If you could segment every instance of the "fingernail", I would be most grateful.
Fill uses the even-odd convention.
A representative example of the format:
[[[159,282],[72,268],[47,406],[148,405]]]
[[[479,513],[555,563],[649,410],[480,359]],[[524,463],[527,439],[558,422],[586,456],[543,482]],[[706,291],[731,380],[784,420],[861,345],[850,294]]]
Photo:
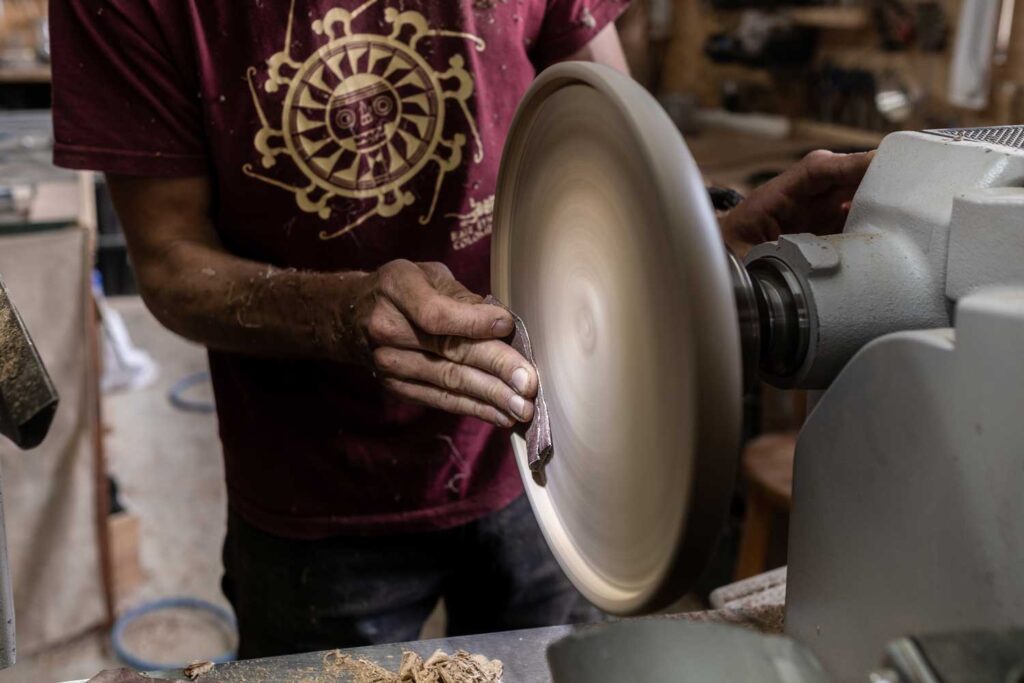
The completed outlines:
[[[492,324],[491,329],[493,334],[498,337],[505,337],[511,335],[514,330],[514,324],[509,318],[497,318]]]
[[[525,419],[526,400],[522,396],[514,395],[509,400],[509,408],[512,413],[521,419]]]
[[[518,368],[513,373],[511,377],[511,383],[514,389],[520,394],[525,394],[529,387],[529,373],[526,368]]]

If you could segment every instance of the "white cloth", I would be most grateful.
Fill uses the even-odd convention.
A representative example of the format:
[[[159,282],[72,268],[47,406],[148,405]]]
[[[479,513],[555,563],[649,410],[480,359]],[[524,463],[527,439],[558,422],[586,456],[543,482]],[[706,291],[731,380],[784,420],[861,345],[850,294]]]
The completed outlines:
[[[100,380],[101,391],[105,394],[126,391],[140,390],[153,384],[159,376],[159,367],[149,354],[134,345],[127,328],[119,312],[107,305],[101,295],[97,295],[96,303],[100,308],[102,349],[102,374]]]
[[[999,0],[966,0],[962,3],[953,53],[949,87],[949,102],[957,106],[978,110],[984,109],[988,105],[992,71],[992,61],[1001,4]]]

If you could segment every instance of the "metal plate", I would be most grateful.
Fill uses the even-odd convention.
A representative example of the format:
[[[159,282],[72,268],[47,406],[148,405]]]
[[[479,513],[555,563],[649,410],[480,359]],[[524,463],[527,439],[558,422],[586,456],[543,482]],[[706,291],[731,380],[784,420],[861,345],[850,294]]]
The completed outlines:
[[[513,438],[527,492],[544,533],[566,574],[593,603],[614,614],[634,614],[662,607],[685,593],[705,565],[719,532],[733,489],[741,416],[741,357],[737,318],[724,248],[701,175],[677,130],[653,98],[635,82],[603,66],[566,62],[542,73],[522,102],[507,142],[498,184],[492,252],[492,285],[496,295],[525,319],[551,414],[554,455],[546,470],[546,485],[536,484],[527,467],[524,440]]]
[[[924,132],[958,140],[965,140],[988,143],[1018,149],[1024,149],[1024,126],[1020,125],[1004,126],[969,128],[939,129],[929,130]]]
[[[547,650],[554,683],[616,683],[629,682],[723,683],[830,683],[829,678],[809,651],[791,639],[760,634],[748,629],[716,624],[701,624],[669,619],[644,619],[620,621],[577,632],[551,645]]]

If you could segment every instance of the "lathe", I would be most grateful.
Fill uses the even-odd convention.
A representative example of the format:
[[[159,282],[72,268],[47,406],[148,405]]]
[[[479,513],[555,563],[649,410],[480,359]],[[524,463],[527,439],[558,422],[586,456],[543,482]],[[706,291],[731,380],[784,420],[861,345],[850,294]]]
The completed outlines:
[[[525,321],[548,403],[553,447],[549,461],[531,454],[523,437],[514,436],[517,459],[537,518],[564,571],[591,601],[615,615],[642,615],[669,605],[692,587],[714,547],[735,486],[743,391],[757,380],[818,392],[797,446],[786,597],[785,641],[740,630],[652,618],[574,632],[570,627],[442,641],[437,647],[477,651],[505,661],[507,683],[523,681],[836,681],[1019,681],[1024,674],[1021,635],[898,639],[925,634],[1007,629],[1024,621],[1024,252],[1024,127],[898,133],[885,138],[853,204],[843,235],[789,235],[755,248],[742,263],[726,251],[700,174],[681,136],[654,100],[631,80],[598,66],[570,62],[547,70],[525,96],[506,146],[495,209],[492,278],[495,295]],[[316,661],[308,656],[263,662],[286,674]],[[352,652],[385,663],[402,645]],[[1004,666],[991,678],[955,678],[996,662]],[[248,662],[219,668],[222,681],[244,676]],[[406,646],[429,654],[435,643]]]
[[[524,477],[539,520],[569,577],[599,606],[623,615],[662,607],[686,589],[703,566],[732,492],[743,374],[782,386],[822,391],[798,439],[789,545],[786,632],[813,652],[836,681],[865,680],[889,641],[910,634],[1012,626],[1024,622],[1024,498],[1024,437],[1018,426],[1024,401],[1024,127],[896,134],[885,139],[855,199],[843,235],[788,235],[753,249],[742,264],[724,252],[702,181],[683,142],[654,103],[629,81],[593,66],[569,65],[545,73],[526,98],[506,149],[495,225],[493,279],[497,295],[522,316],[530,331],[545,388],[556,404],[551,416],[554,450],[543,487]]]

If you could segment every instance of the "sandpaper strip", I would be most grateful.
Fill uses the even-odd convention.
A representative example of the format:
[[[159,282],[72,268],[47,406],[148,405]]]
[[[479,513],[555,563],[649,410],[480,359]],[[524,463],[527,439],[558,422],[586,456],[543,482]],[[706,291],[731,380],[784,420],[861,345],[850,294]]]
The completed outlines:
[[[515,322],[515,330],[508,343],[533,365],[538,375],[538,391],[534,402],[535,408],[533,420],[526,427],[524,436],[527,445],[528,465],[537,483],[543,486],[545,482],[544,469],[553,456],[553,446],[551,434],[549,413],[545,398],[543,383],[536,365],[528,333],[524,321],[506,306],[493,296],[487,296],[485,303],[500,307],[509,312]]]

